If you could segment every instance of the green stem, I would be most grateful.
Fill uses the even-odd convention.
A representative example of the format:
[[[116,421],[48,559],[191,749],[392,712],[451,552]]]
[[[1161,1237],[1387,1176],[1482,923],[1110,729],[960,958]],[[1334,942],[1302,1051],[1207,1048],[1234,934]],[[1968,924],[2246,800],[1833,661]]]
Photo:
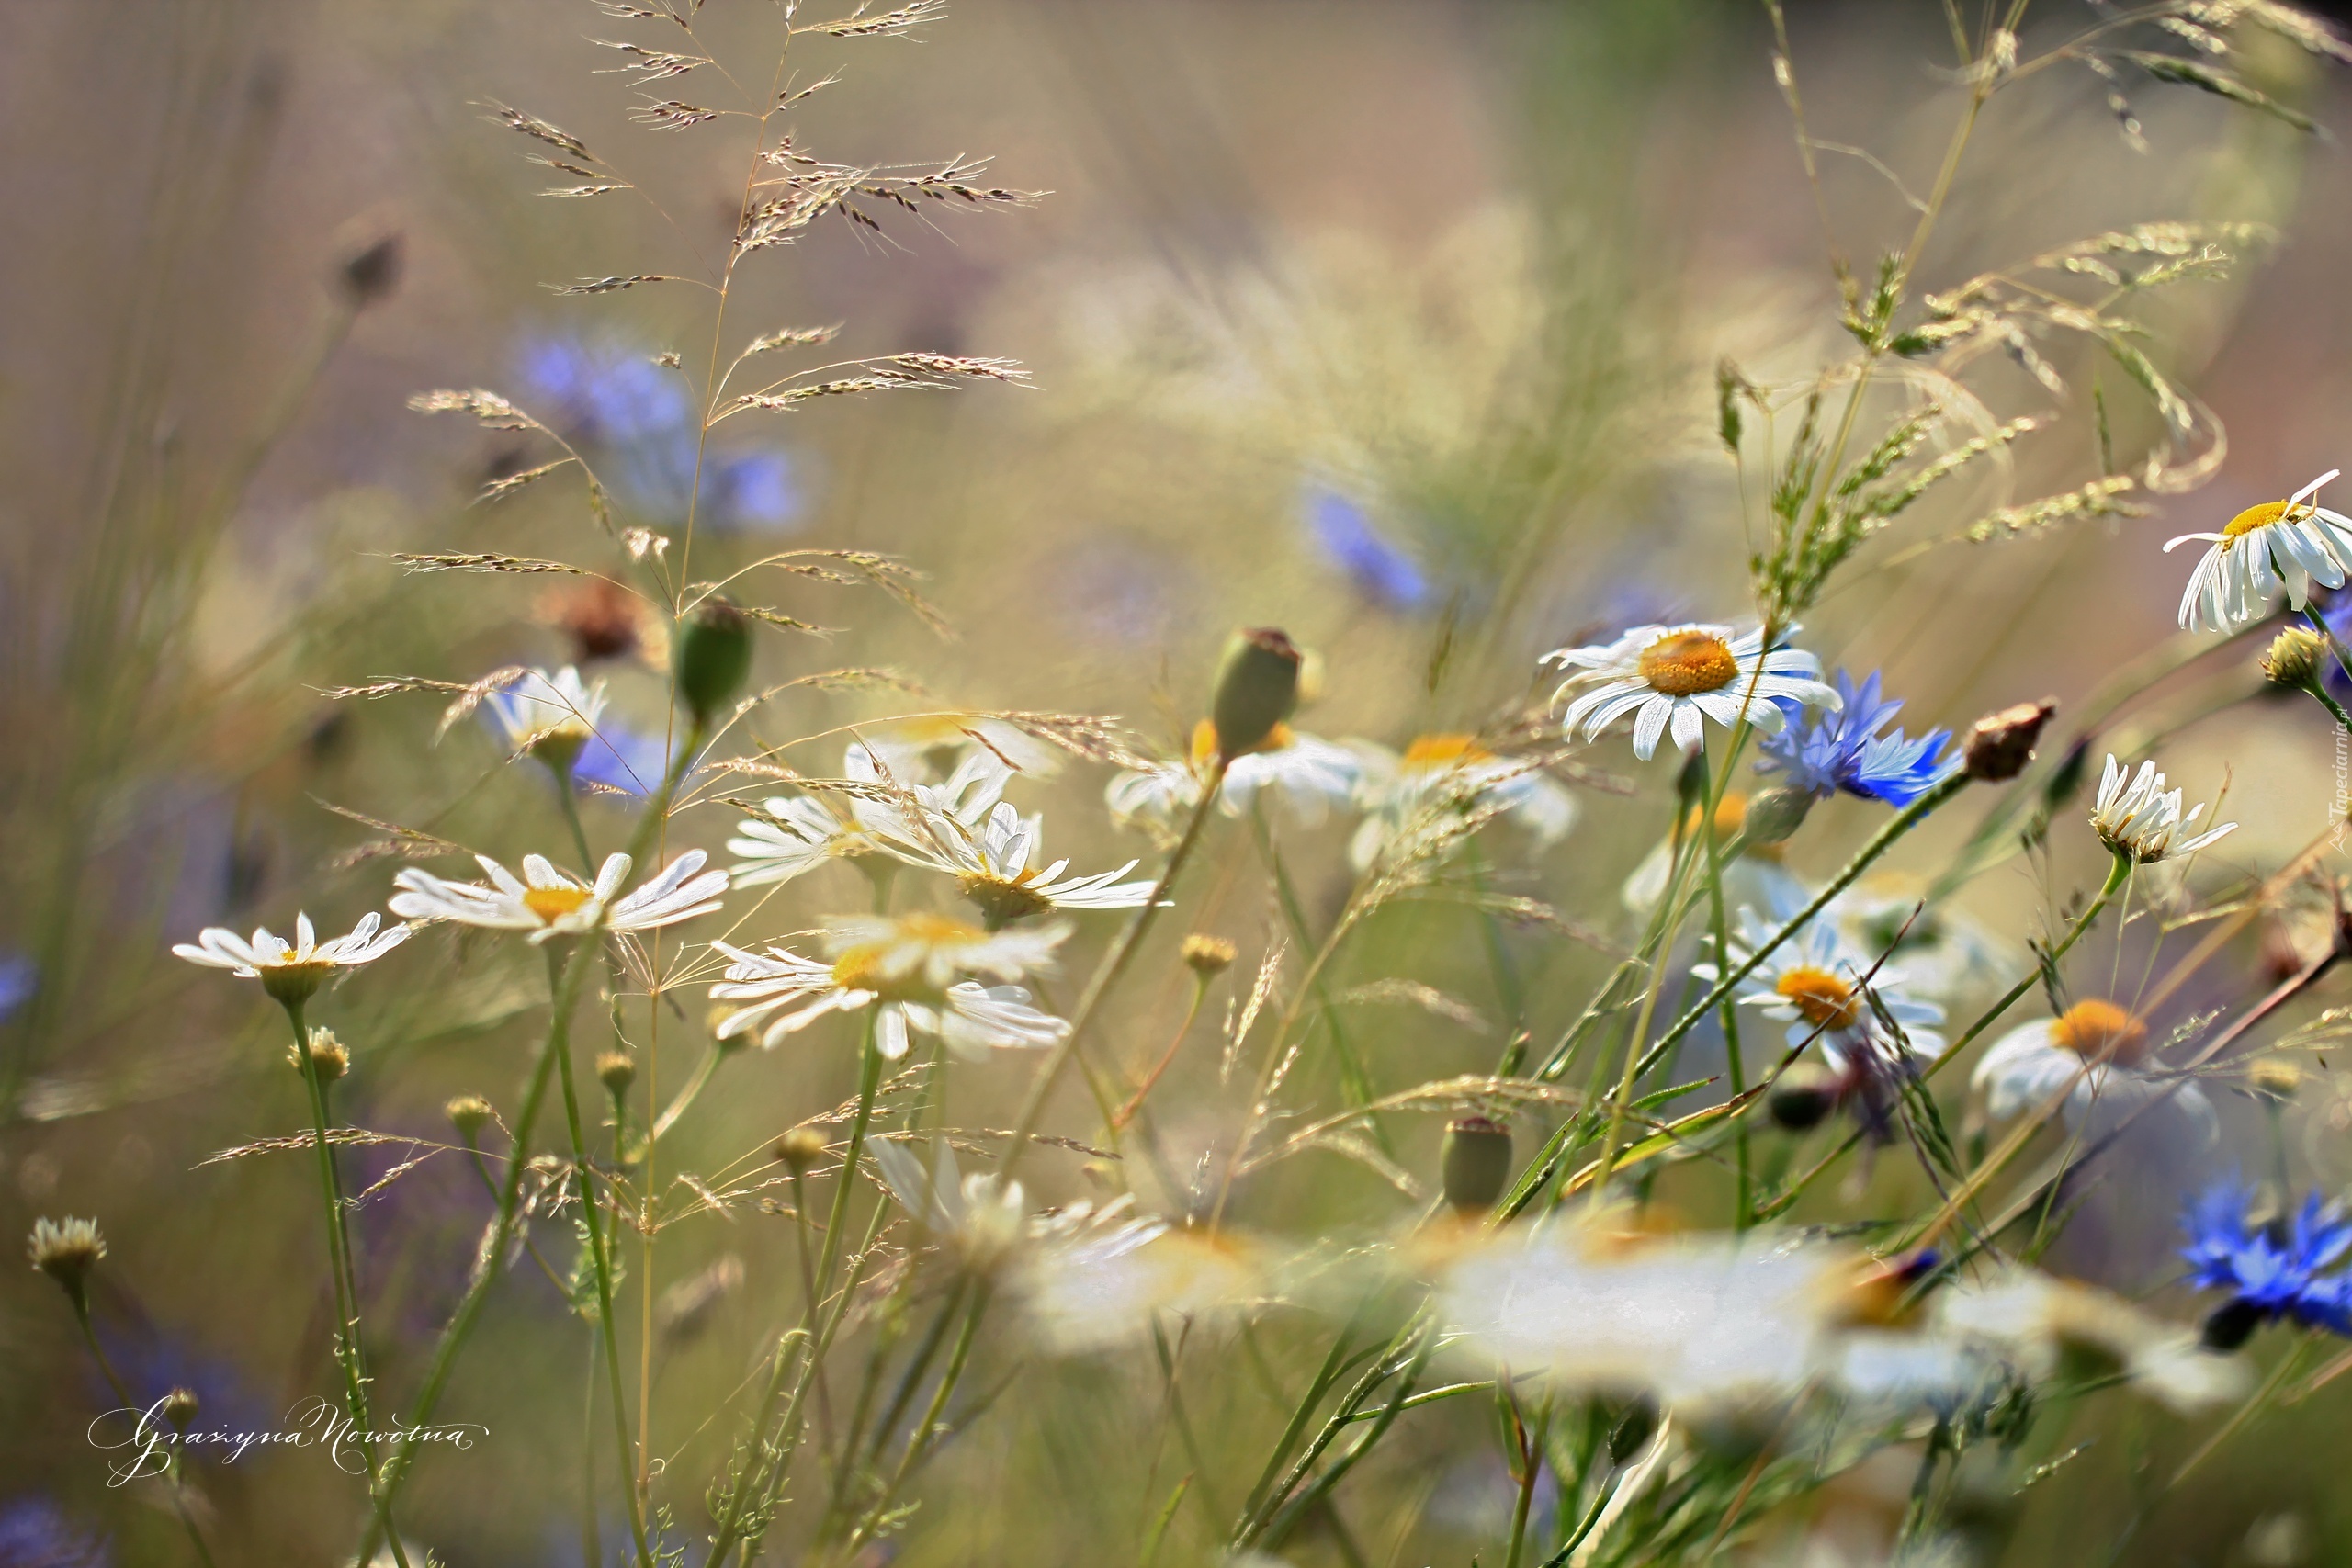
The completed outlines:
[[[347,1413],[360,1434],[370,1434],[356,1287],[340,1179],[329,1139],[325,1093],[310,1051],[302,1000],[295,999],[283,1002],[295,1040],[295,1062],[304,1082],[311,1113],[320,1190],[325,1217],[336,1312],[334,1355],[344,1379]],[[372,1436],[363,1438],[371,1471],[376,1458]]]
[[[596,874],[597,863],[591,851],[578,807],[571,766],[568,763],[560,767],[551,766],[563,815],[586,875],[593,881]]]
[[[123,1409],[136,1415],[141,1410],[103,1350],[91,1321],[85,1292],[78,1284],[69,1292],[76,1320],[87,1346],[107,1383]],[[215,1568],[211,1553],[187,1505],[180,1468],[181,1449],[175,1445],[165,1472],[175,1509],[202,1568]]]
[[[611,1267],[603,1227],[602,1203],[592,1177],[592,1155],[580,1116],[568,1032],[564,1046],[557,1054],[557,1067],[565,1115],[572,1146],[575,1187],[587,1232],[598,1301],[598,1325],[617,1440],[619,1470],[632,1537],[640,1568],[652,1568],[635,1476],[635,1450],[631,1438],[614,1318]],[[566,966],[551,946],[546,952],[550,1005],[560,1005]]]

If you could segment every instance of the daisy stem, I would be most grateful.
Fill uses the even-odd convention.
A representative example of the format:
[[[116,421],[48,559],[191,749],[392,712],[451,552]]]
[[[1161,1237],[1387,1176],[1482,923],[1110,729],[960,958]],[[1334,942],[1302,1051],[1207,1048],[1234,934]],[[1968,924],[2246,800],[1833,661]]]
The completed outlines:
[[[1701,837],[1703,841],[1712,942],[1720,964],[1728,954],[1726,911],[1723,890],[1722,848],[1713,829],[1713,806]],[[1736,1176],[1734,1230],[1744,1230],[1748,1226],[1751,1194],[1751,1155],[1747,1120],[1744,1116],[1736,1122],[1735,1132]],[[1727,995],[1721,1003],[1721,1024],[1724,1032],[1730,1091],[1735,1098],[1745,1092],[1747,1086],[1735,1001]]]
[[[1080,1001],[1068,1033],[1038,1070],[997,1173],[1000,1183],[1009,1180],[1013,1168],[1033,1138],[1054,1084],[1080,1048],[1098,1010],[1136,958],[1161,905],[1197,843],[1221,789],[1228,761],[1221,756],[1213,765],[1183,833],[1147,901],[1136,912],[1110,959],[1100,966]]]
[[[140,1407],[111,1363],[95,1332],[85,1289],[75,1287],[67,1292],[83,1337],[105,1381],[125,1412],[141,1412]],[[187,1505],[181,1466],[182,1447],[175,1444],[164,1472],[173,1496],[174,1506],[203,1568],[214,1568],[213,1558]],[[142,1422],[153,1410],[153,1406],[140,1416]]]
[[[581,1120],[568,1035],[556,1055],[564,1111],[572,1145],[574,1182],[588,1235],[589,1249],[597,1291],[599,1331],[618,1446],[619,1470],[632,1537],[640,1568],[652,1568],[635,1475],[635,1450],[631,1438],[614,1319],[611,1267],[603,1224],[602,1203],[592,1176],[592,1155]],[[551,1007],[561,1002],[568,964],[550,945],[545,951]]]
[[[553,770],[562,812],[586,875],[593,881],[597,869],[578,808],[572,769],[569,764]]]
[[[568,1050],[570,1021],[601,944],[593,939],[577,942],[560,976],[546,1037],[531,1075],[514,1132],[507,1173],[500,1193],[496,1215],[479,1252],[471,1280],[436,1343],[414,1410],[377,1478],[375,1508],[356,1558],[360,1563],[372,1563],[378,1546],[387,1540],[392,1503],[408,1476],[416,1448],[454,1371],[457,1355],[472,1329],[501,1268],[516,1224],[530,1140],[545,1100],[557,1057]],[[689,763],[707,741],[707,728],[698,721],[690,726],[687,744],[677,752],[633,834],[627,852],[635,861],[651,846]]]
[[[295,999],[283,1002],[295,1040],[295,1060],[304,1082],[311,1112],[321,1196],[325,1217],[336,1311],[334,1355],[344,1378],[346,1406],[352,1420],[362,1434],[372,1433],[368,1414],[356,1281],[340,1180],[329,1139],[325,1092],[310,1049],[302,1000]],[[371,1469],[375,1456],[371,1435],[364,1438]]]

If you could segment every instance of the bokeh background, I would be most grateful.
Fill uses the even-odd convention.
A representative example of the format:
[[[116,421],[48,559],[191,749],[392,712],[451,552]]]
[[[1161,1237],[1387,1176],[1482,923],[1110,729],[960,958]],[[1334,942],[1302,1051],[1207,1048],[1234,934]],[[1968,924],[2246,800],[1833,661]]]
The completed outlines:
[[[741,153],[716,127],[650,132],[629,124],[612,55],[584,40],[618,27],[575,0],[89,0],[0,6],[0,1233],[44,1213],[96,1213],[112,1242],[97,1317],[129,1377],[260,1425],[322,1381],[315,1235],[302,1174],[283,1159],[206,1156],[300,1123],[275,1017],[249,992],[170,960],[171,942],[215,922],[279,928],[300,904],[338,929],[381,901],[392,861],[351,858],[375,836],[322,803],[519,853],[555,829],[548,796],[474,725],[435,742],[429,697],[331,703],[319,694],[379,675],[462,680],[571,656],[564,601],[515,578],[410,577],[384,558],[404,548],[537,555],[594,548],[575,484],[552,479],[494,508],[469,504],[479,485],[552,455],[403,407],[432,387],[490,387],[599,455],[630,521],[675,525],[691,393],[650,360],[707,352],[698,290],[666,285],[557,299],[546,286],[581,276],[690,271],[724,243]],[[1202,699],[1205,668],[1235,624],[1280,623],[1320,655],[1324,690],[1300,727],[1396,744],[1429,730],[1469,730],[1540,696],[1542,652],[1672,615],[1745,610],[1745,559],[1731,466],[1713,442],[1713,369],[1733,356],[1752,378],[1789,383],[1839,345],[1824,217],[1804,181],[1770,66],[1767,19],[1731,1],[969,0],[921,40],[809,48],[803,75],[847,68],[806,110],[800,139],[846,161],[993,154],[994,179],[1051,193],[1035,209],[821,231],[753,269],[731,317],[744,331],[842,321],[842,356],[900,350],[1012,355],[1035,389],[834,400],[720,426],[698,552],[730,564],[795,545],[852,546],[905,555],[959,633],[950,644],[877,593],[785,582],[763,602],[841,631],[766,646],[775,678],[833,665],[892,667],[922,694],[795,694],[761,720],[764,740],[938,705],[1112,714],[1173,750]],[[2156,218],[2275,224],[2286,238],[2227,280],[2165,297],[2156,353],[2228,432],[2226,461],[2152,515],[1993,545],[1931,544],[2006,501],[2080,482],[2097,464],[2086,362],[2052,351],[2064,393],[1990,378],[2002,414],[2058,416],[2021,449],[2007,493],[1990,480],[1938,501],[1849,574],[1802,640],[1855,671],[1883,667],[1907,723],[1960,726],[1987,706],[2053,694],[2073,704],[2167,637],[2188,563],[2160,543],[2285,491],[2338,461],[2351,434],[2352,74],[2259,56],[2266,88],[2316,119],[2321,135],[2152,85],[2134,94],[2134,148],[2088,74],[2052,71],[1996,98],[1938,229],[1923,280],[1929,288],[2109,227]],[[2007,1562],[2312,1562],[2352,1550],[2352,1508],[2334,1483],[2352,1394],[2336,1386],[2268,1420],[2164,1493],[2174,1427],[2132,1416],[1986,1539]],[[583,1353],[552,1292],[523,1274],[474,1351],[461,1403],[501,1415],[492,1440],[420,1485],[423,1531],[450,1564],[578,1562],[569,1495]],[[1864,265],[1907,232],[1954,99],[1935,6],[1798,6],[1793,51],[1839,251]],[[82,1431],[101,1400],[52,1288],[28,1269],[0,1273],[0,1564],[163,1561],[170,1521],[106,1487]],[[1087,1542],[1119,1541],[1142,1462],[1122,1446],[1143,1407],[1078,1373],[1000,1416],[1002,1442],[943,1472],[938,1502],[963,1532],[910,1536],[907,1561],[1102,1561]],[[356,1048],[345,1111],[356,1123],[436,1138],[452,1093],[507,1095],[538,1003],[529,967],[464,946],[445,986],[365,975],[334,998],[328,1021]],[[2336,762],[2317,712],[2261,697],[2249,647],[2163,682],[2129,716],[2194,798],[2227,790],[2222,861],[2267,868],[2324,829]],[[696,1425],[738,1382],[784,1288],[784,1232],[752,1214],[666,1237],[660,1283],[694,1282],[730,1255],[744,1281],[664,1344],[658,1428],[681,1475],[724,1457],[725,1427]],[[481,1223],[471,1178],[431,1162],[371,1202],[363,1219],[390,1377],[413,1375]],[[1644,772],[1612,748],[1562,846],[1499,874],[1599,927],[1623,922],[1617,888],[1661,829],[1667,762]],[[2140,1149],[2079,1216],[2071,1266],[2135,1291],[2159,1284],[2174,1194],[2225,1156],[2193,1147]],[[233,1562],[313,1560],[343,1549],[314,1455],[255,1456],[207,1477]],[[714,1166],[849,1091],[847,1055],[814,1053],[728,1064],[731,1089],[694,1135]],[[1474,1417],[1428,1466],[1396,1561],[1464,1561],[1495,1523],[1499,1462]],[[522,154],[543,150],[483,121],[490,100],[519,105],[582,135],[657,196],[550,201]],[[1492,983],[1488,955],[1459,919],[1394,923],[1366,938],[1351,976],[1408,973],[1469,994]],[[2013,862],[1972,885],[1964,903],[2011,942],[2097,868],[2095,846]],[[1495,1044],[1425,1017],[1367,1020],[1365,1049],[1398,1085],[1490,1065]],[[1246,970],[1276,922],[1245,834],[1213,861],[1192,922],[1244,944]],[[1100,810],[1100,771],[1076,766],[1032,795],[1080,869],[1143,850],[1115,838]],[[2318,1074],[2292,1116],[2298,1173],[2333,1187],[2352,1176],[2352,1098]],[[1395,1195],[1363,1172],[1318,1163],[1281,1190],[1301,1228],[1374,1221]],[[1602,961],[1540,932],[1513,936],[1526,1014],[1556,1021]],[[1283,841],[1306,905],[1327,919],[1347,889],[1343,823]],[[2269,920],[2213,971],[2217,997],[2237,996],[2321,938]],[[756,55],[774,33],[773,8],[711,0],[704,28],[724,57]],[[1117,1049],[1148,1059],[1182,999],[1181,976],[1142,987]],[[397,286],[355,310],[336,270],[368,243],[400,237]],[[1826,807],[1798,861],[1826,872],[1868,830],[1854,803]],[[609,674],[623,715],[658,731],[659,688],[624,659]],[[1908,1477],[1823,1506],[1868,1519],[1899,1508]],[[794,894],[797,920],[862,893],[849,874]],[[700,1017],[673,1017],[673,1084],[707,1039]],[[1836,1519],[1774,1547],[1840,1561]],[[1051,1520],[989,1506],[1010,1489],[1052,1497]],[[972,1081],[973,1116],[1003,1115],[1009,1082]],[[2145,412],[2116,397],[2119,446],[2150,438]],[[1400,1125],[1408,1163],[1426,1166],[1436,1123]],[[2093,14],[2055,2],[2028,28],[2071,28]],[[1931,829],[1910,861],[1926,871],[1958,840]],[[1083,1190],[1076,1161],[1036,1170],[1048,1189]],[[617,808],[592,802],[591,832],[616,840]],[[1238,1433],[1273,1423],[1270,1406],[1227,1413]],[[716,811],[681,820],[715,847]]]

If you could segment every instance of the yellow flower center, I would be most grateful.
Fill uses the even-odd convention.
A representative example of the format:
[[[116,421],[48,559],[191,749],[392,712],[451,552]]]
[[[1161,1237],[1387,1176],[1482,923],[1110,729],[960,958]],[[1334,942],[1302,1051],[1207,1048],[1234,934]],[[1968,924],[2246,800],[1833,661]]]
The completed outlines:
[[[2052,1028],[2052,1043],[2089,1061],[2116,1061],[2131,1066],[2144,1055],[2148,1032],[2145,1024],[2122,1009],[2109,1001],[2094,999],[2079,1002],[2061,1015]]]
[[[1488,761],[1492,754],[1478,744],[1473,737],[1465,734],[1432,734],[1416,738],[1405,750],[1403,761],[1406,767],[1435,771]]]
[[[1662,637],[1644,650],[1637,660],[1636,673],[1656,691],[1676,696],[1715,691],[1730,683],[1738,675],[1738,667],[1728,645],[1720,637],[1703,631],[1683,631]]]
[[[1835,975],[1818,967],[1801,965],[1783,972],[1775,985],[1775,993],[1793,1005],[1804,1019],[1817,1028],[1847,1029],[1860,1021],[1861,1003],[1854,988]]]
[[[1033,885],[1037,874],[1034,868],[1011,878],[976,874],[961,877],[959,886],[963,895],[979,908],[990,929],[998,929],[1012,920],[1043,913],[1053,908],[1052,902]]]
[[[551,924],[562,917],[573,913],[590,899],[591,888],[575,886],[563,886],[553,887],[529,887],[523,896],[523,904],[545,923]]]
[[[2313,514],[2313,509],[2307,504],[2291,507],[2285,502],[2269,502],[2246,509],[2232,519],[2222,531],[2225,547],[2245,536],[2284,520],[2301,521]]]

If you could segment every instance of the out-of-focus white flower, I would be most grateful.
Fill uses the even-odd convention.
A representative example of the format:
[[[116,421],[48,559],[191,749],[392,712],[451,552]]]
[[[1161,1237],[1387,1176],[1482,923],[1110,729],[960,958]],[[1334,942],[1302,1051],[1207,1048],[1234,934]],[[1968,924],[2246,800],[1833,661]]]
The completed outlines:
[[[1898,873],[1866,878],[1833,901],[1823,916],[1836,924],[1849,946],[1874,957],[1883,953],[1902,968],[1914,993],[1947,1002],[1972,989],[2006,982],[2014,972],[2014,962],[1994,938],[1968,916],[1946,904],[1923,906],[1925,885]]]
[[[1079,1216],[1081,1222],[1027,1257],[1017,1280],[1027,1313],[1043,1339],[1066,1355],[1091,1352],[1148,1336],[1156,1316],[1163,1314],[1197,1320],[1232,1313],[1265,1298],[1266,1270],[1251,1247],[1228,1235],[1212,1237],[1148,1217],[1131,1216],[1116,1207]]]
[[[914,821],[927,813],[939,813],[968,828],[978,825],[995,804],[1010,773],[1001,762],[983,750],[964,758],[945,783],[937,785],[908,782],[902,774],[879,763],[863,742],[847,747],[841,782],[797,797],[771,797],[762,804],[768,817],[743,821],[726,847],[741,858],[733,870],[733,885],[740,887],[788,882],[831,861],[888,853],[901,858]]]
[[[1576,697],[1562,716],[1562,734],[1573,739],[1580,728],[1586,739],[1594,739],[1623,717],[1634,719],[1633,742],[1637,758],[1652,758],[1659,739],[1669,732],[1677,747],[1687,750],[1700,744],[1706,719],[1728,728],[1745,718],[1758,729],[1775,733],[1787,722],[1789,706],[1840,707],[1836,689],[1820,680],[1820,661],[1811,653],[1781,646],[1766,650],[1761,627],[1739,634],[1728,626],[1695,625],[1634,626],[1609,644],[1555,650],[1540,662],[1577,671],[1555,693],[1555,704],[1579,684],[1600,682]]]
[[[1782,866],[1784,845],[1778,843],[1746,844],[1721,867],[1726,905],[1734,908],[1744,906],[1763,909],[1801,909],[1811,900],[1814,891]],[[1629,875],[1622,890],[1623,902],[1631,912],[1646,916],[1665,895],[1672,865],[1673,840],[1662,839]],[[1745,822],[1748,798],[1742,791],[1725,790],[1713,816],[1717,845],[1727,846],[1737,839]],[[1686,818],[1685,833],[1693,831],[1702,807],[1693,807]]]
[[[1332,808],[1353,803],[1364,766],[1355,751],[1278,723],[1263,747],[1231,760],[1220,792],[1219,806],[1228,816],[1246,816],[1262,793],[1296,825],[1309,829],[1324,823]],[[1189,758],[1116,774],[1105,788],[1106,802],[1117,825],[1142,829],[1163,846],[1172,845],[1197,804],[1217,749],[1215,728],[1205,719],[1195,727]]]
[[[1506,815],[1544,848],[1556,841],[1574,825],[1577,804],[1566,789],[1532,762],[1497,756],[1465,734],[1437,734],[1419,737],[1400,755],[1367,740],[1348,743],[1362,765],[1358,791],[1367,813],[1351,844],[1351,860],[1360,873],[1367,869],[1399,838],[1432,837],[1455,831],[1463,818],[1491,813]]]
[[[718,909],[729,883],[725,870],[704,871],[705,852],[692,849],[626,897],[615,899],[633,867],[630,856],[619,852],[606,858],[593,886],[538,855],[525,856],[521,880],[488,856],[475,857],[490,878],[489,885],[451,882],[413,866],[398,873],[391,911],[416,921],[447,920],[484,928],[526,931],[534,943],[596,928],[621,932],[665,927]]]
[[[2078,1126],[2098,1107],[2127,1114],[2160,1096],[2169,1094],[2176,1108],[2193,1121],[2209,1142],[2218,1134],[2218,1119],[2211,1100],[2195,1082],[2177,1082],[2150,1060],[2149,1031],[2144,1021],[2110,1001],[2086,998],[2058,1016],[2020,1025],[1994,1044],[1978,1062],[1971,1081],[1987,1095],[1987,1110],[1995,1118],[2007,1117],[2065,1095],[2064,1114],[2070,1126]]]
[[[484,699],[483,707],[513,754],[529,753],[560,772],[568,770],[594,734],[606,704],[604,682],[586,684],[576,667],[567,666],[552,674],[534,668]]]
[[[884,766],[903,782],[918,782],[928,770],[945,776],[974,758],[987,758],[995,767],[1050,778],[1065,761],[1065,752],[1004,719],[984,714],[948,712],[895,719],[859,728],[860,735]]]
[[[396,948],[412,934],[413,928],[403,923],[379,930],[382,916],[371,910],[346,935],[320,943],[308,914],[298,914],[295,939],[291,943],[264,929],[256,930],[249,940],[221,926],[204,929],[196,942],[176,944],[172,951],[186,960],[204,966],[226,969],[242,977],[261,978],[272,997],[281,1000],[299,1000],[311,996],[333,972],[369,963]]]
[[[1113,871],[1056,881],[1069,865],[1067,858],[1036,867],[1029,863],[1041,858],[1042,816],[1033,815],[1024,819],[1012,804],[999,801],[977,831],[951,813],[926,812],[911,825],[921,835],[909,834],[901,858],[956,877],[965,897],[978,908],[990,929],[1057,909],[1100,909],[1135,908],[1148,902],[1155,884],[1152,880],[1119,881],[1138,863],[1133,859]]]
[[[1815,1039],[1829,1066],[1838,1067],[1867,1041],[1886,1033],[1881,1012],[1901,1028],[1903,1042],[1913,1054],[1930,1059],[1941,1053],[1946,1040],[1932,1027],[1944,1022],[1942,1007],[1909,995],[1905,972],[1849,947],[1835,927],[1817,919],[1772,950],[1738,985],[1739,1002],[1787,1025],[1785,1040],[1792,1048]],[[1735,965],[1766,945],[1786,922],[1786,915],[1765,916],[1744,908],[1728,942]],[[1715,964],[1693,964],[1691,974],[1712,984],[1721,972]]]
[[[2165,552],[2190,541],[2210,542],[2212,547],[2198,562],[2179,606],[2179,624],[2186,629],[2233,632],[2264,619],[2271,611],[2271,600],[2283,587],[2291,607],[2300,612],[2308,604],[2313,581],[2332,589],[2343,585],[2352,566],[2352,519],[2312,503],[2312,498],[2341,470],[2330,470],[2283,502],[2265,502],[2240,513],[2219,533],[2193,533],[2175,537],[2165,546]]]
[[[2201,803],[2182,814],[2183,790],[2164,791],[2165,780],[2151,760],[2143,761],[2134,776],[2111,753],[2108,755],[2090,822],[2103,841],[2111,849],[2146,864],[2193,852],[2233,831],[2235,824],[2227,824],[2190,837],[2188,832],[2206,808]]]
[[[992,1271],[1022,1239],[1027,1219],[1025,1191],[1018,1181],[1002,1182],[985,1172],[962,1177],[951,1147],[943,1137],[933,1145],[933,1165],[929,1170],[902,1142],[880,1138],[867,1144],[867,1152],[894,1198],[922,1226],[956,1253],[965,1267],[980,1273]]]
[[[957,921],[921,913],[899,917],[850,917],[831,921],[827,942],[834,961],[827,964],[775,945],[758,954],[718,942],[712,945],[732,960],[723,982],[711,987],[714,1001],[747,1003],[722,1021],[717,1037],[726,1040],[757,1029],[763,1048],[830,1014],[876,1006],[876,1048],[889,1060],[907,1054],[910,1030],[938,1037],[961,1056],[983,1057],[992,1049],[1041,1047],[1066,1038],[1070,1025],[1031,1006],[1029,991],[1016,985],[983,986],[964,976],[978,974],[1007,981],[1052,968],[1054,951],[1069,933],[1068,926],[991,932]]]
[[[2015,1269],[1979,1282],[1958,1281],[1938,1293],[1935,1317],[1939,1332],[1995,1348],[2030,1377],[2045,1378],[2056,1368],[2060,1349],[2071,1344],[2113,1359],[2150,1396],[2186,1415],[2238,1398],[2246,1391],[2247,1376],[2240,1363],[2203,1349],[2193,1334],[2151,1316],[2109,1293],[2026,1269]]]

